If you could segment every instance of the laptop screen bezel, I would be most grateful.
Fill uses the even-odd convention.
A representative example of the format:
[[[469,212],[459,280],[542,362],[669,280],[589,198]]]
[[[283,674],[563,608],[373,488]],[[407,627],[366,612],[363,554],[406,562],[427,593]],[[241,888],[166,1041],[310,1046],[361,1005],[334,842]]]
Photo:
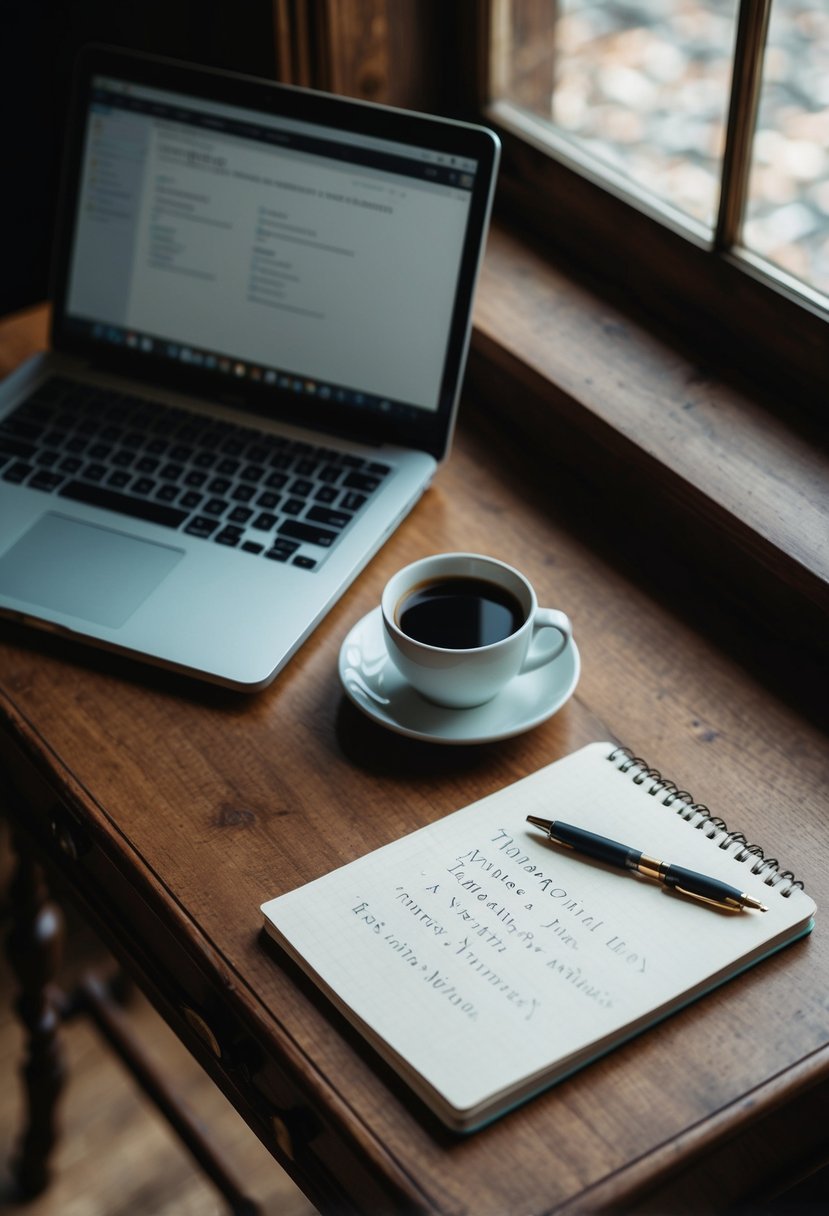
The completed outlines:
[[[231,72],[137,54],[114,48],[93,46],[83,49],[76,64],[64,154],[64,168],[55,244],[51,341],[56,350],[86,358],[105,369],[276,419],[376,442],[392,443],[429,452],[439,461],[447,454],[470,337],[472,301],[490,214],[499,154],[499,139],[487,128],[239,75]],[[403,416],[359,409],[332,401],[301,399],[280,388],[250,381],[229,383],[213,371],[96,340],[69,324],[68,297],[73,238],[76,230],[86,126],[94,78],[104,76],[306,122],[363,133],[375,137],[477,161],[437,409],[408,409]]]

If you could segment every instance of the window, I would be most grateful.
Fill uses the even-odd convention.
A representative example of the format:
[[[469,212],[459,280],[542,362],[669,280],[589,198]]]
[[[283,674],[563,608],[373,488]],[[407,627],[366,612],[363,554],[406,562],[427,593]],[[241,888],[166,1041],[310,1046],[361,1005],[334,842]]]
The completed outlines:
[[[646,579],[653,559],[678,556],[680,576],[710,589],[712,604],[726,592],[752,617],[756,604],[776,604],[780,619],[796,619],[801,637],[820,638],[827,610],[827,462],[814,420],[795,408],[811,404],[819,417],[829,400],[829,346],[825,305],[803,288],[800,266],[771,275],[783,248],[762,248],[753,228],[764,182],[748,180],[738,227],[755,252],[723,247],[718,177],[728,174],[727,131],[734,63],[740,76],[762,56],[734,43],[739,16],[762,17],[764,0],[706,0],[706,9],[731,22],[715,64],[687,101],[688,116],[697,120],[700,93],[720,119],[710,126],[715,153],[694,182],[682,181],[682,192],[635,191],[604,163],[600,171],[577,162],[572,141],[551,135],[551,67],[564,70],[556,23],[574,0],[293,0],[274,0],[281,71],[288,79],[377,101],[480,119],[501,130],[503,150],[494,229],[484,267],[470,368],[477,403],[507,427],[514,447],[535,451],[585,489],[585,514],[600,528],[637,536],[627,555]],[[811,47],[807,72],[805,42],[796,50],[804,115],[783,133],[805,142],[825,109],[825,30],[814,17],[796,25]],[[731,147],[755,147],[755,173],[780,157],[779,136],[766,136],[776,98],[761,94],[758,136],[747,124]],[[660,16],[680,0],[624,0],[625,12]],[[764,89],[775,88],[781,57],[767,51]],[[593,0],[594,10],[622,11],[622,0]],[[825,13],[828,0],[802,0],[802,11]],[[664,75],[678,56],[661,45]],[[808,206],[826,193],[816,175]],[[779,194],[764,206],[785,208],[792,201]],[[695,213],[690,200],[697,192],[708,212]],[[511,59],[503,49],[521,44],[527,52]],[[688,0],[687,8],[698,12],[704,0]],[[596,516],[596,502],[614,505]],[[782,225],[797,230],[790,212]],[[688,51],[686,26],[679,54]],[[776,46],[773,22],[767,47]]]
[[[691,341],[718,368],[753,376],[787,408],[795,402],[824,414],[829,395],[829,246],[829,8],[826,0],[452,0],[273,0],[281,78],[393,104],[481,119],[500,131],[504,148],[496,202],[497,213],[518,233],[535,233],[564,266],[620,297],[646,321]]]
[[[764,64],[757,125],[753,145],[743,237],[746,248],[829,298],[829,7],[824,0],[776,0],[772,7]]]
[[[619,148],[579,148],[579,130],[556,130],[551,106],[562,103],[557,122],[591,118],[576,94],[552,100],[556,78],[577,70],[578,28],[559,20],[575,14],[574,0],[273,0],[282,78],[386,103],[484,120],[499,130],[503,144],[494,229],[481,285],[472,362],[479,402],[506,423],[515,438],[574,471],[577,480],[633,516],[637,539],[630,556],[673,553],[679,536],[682,567],[746,606],[769,601],[813,624],[803,634],[819,638],[827,606],[826,511],[827,465],[815,422],[793,406],[812,406],[819,419],[829,401],[828,312],[801,262],[807,235],[800,204],[825,211],[826,190],[822,156],[804,145],[822,142],[827,100],[825,0],[695,0],[666,0],[589,0],[605,19],[624,11],[626,50],[657,61],[658,79],[648,98],[666,98],[683,55],[697,55],[681,121],[674,129],[707,153],[704,161],[677,169],[650,136],[626,137],[638,168],[618,161]],[[800,111],[780,102],[784,63],[777,23],[784,6],[792,16]],[[628,106],[613,119],[617,143],[637,116],[622,72],[614,82]],[[785,154],[800,199],[769,183],[783,156],[781,136],[793,142]],[[661,20],[663,37],[648,57],[640,27]],[[756,224],[775,211],[774,237],[764,241]],[[825,240],[814,230],[810,257],[825,257]],[[712,17],[703,36],[690,18],[702,10]],[[616,508],[600,525],[615,526]],[[595,37],[591,55],[607,45]]]
[[[824,403],[829,385],[826,322],[829,317],[829,7],[822,0],[524,0],[491,0],[481,35],[484,113],[503,133],[506,147],[501,189],[512,212],[601,277],[629,291],[635,303],[703,339],[722,356],[779,376],[806,401]]]

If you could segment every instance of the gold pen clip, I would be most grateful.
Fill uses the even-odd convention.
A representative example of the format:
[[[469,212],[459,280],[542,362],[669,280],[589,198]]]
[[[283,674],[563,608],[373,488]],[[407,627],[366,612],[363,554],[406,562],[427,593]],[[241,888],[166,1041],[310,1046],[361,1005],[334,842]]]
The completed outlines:
[[[743,906],[735,901],[726,902],[715,900],[710,898],[688,890],[677,885],[672,888],[673,890],[705,904],[727,911],[741,911]]]

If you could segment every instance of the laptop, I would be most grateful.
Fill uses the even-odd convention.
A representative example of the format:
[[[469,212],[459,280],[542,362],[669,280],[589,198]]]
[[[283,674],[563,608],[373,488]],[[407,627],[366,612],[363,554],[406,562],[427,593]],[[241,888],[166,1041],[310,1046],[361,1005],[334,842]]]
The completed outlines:
[[[265,688],[414,505],[449,450],[471,326],[471,305],[490,212],[499,150],[496,136],[482,128],[103,47],[91,47],[79,58],[71,104],[56,248],[51,346],[0,385],[0,614],[240,690]]]

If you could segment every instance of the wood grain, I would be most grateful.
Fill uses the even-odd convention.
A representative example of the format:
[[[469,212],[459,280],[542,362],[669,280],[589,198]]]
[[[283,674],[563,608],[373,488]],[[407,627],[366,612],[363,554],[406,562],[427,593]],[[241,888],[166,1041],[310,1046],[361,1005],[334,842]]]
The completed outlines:
[[[756,646],[762,636],[771,666],[775,664],[781,631],[789,635],[777,668],[802,705],[810,671],[814,676],[811,705],[825,717],[825,698],[819,673],[829,660],[826,621],[829,610],[829,454],[818,428],[798,418],[775,415],[734,376],[729,382],[714,372],[703,351],[684,352],[641,325],[634,308],[608,302],[539,255],[532,246],[496,226],[491,235],[475,312],[475,336],[467,381],[501,426],[513,430],[529,456],[536,455],[541,478],[556,479],[572,521],[592,516],[596,541],[624,552],[633,577],[653,585],[696,585],[692,599],[703,613],[728,603],[732,622],[730,647],[741,648],[733,624],[743,619],[745,640]],[[792,658],[794,642],[800,646],[800,659]]]
[[[0,720],[4,736],[53,786],[93,843],[127,879],[134,896],[160,928],[152,939],[159,964],[174,945],[220,995],[221,1014],[234,1018],[263,1052],[262,1086],[273,1063],[302,1084],[309,1108],[328,1129],[309,1142],[310,1161],[324,1160],[332,1136],[384,1187],[389,1209],[494,1216],[594,1205],[644,1204],[648,1190],[695,1178],[700,1210],[717,1210],[793,1167],[795,1154],[816,1151],[810,1100],[825,1090],[829,1058],[829,945],[820,930],[472,1138],[455,1139],[435,1124],[362,1043],[260,938],[259,903],[475,799],[596,738],[620,739],[801,875],[820,908],[829,901],[829,849],[825,829],[826,737],[797,704],[778,696],[762,664],[737,659],[730,643],[743,629],[723,605],[717,632],[699,629],[692,583],[670,587],[632,577],[624,555],[572,520],[555,480],[537,475],[534,461],[468,399],[454,452],[423,500],[268,691],[249,700],[5,624],[0,630]],[[445,749],[388,735],[345,701],[336,674],[337,649],[350,626],[377,603],[385,580],[403,563],[430,552],[460,548],[489,552],[519,565],[535,583],[540,600],[570,613],[584,664],[573,700],[534,732],[489,746]],[[780,1145],[766,1116],[783,1109],[798,1143]],[[728,1140],[734,1153],[710,1156]]]
[[[561,397],[592,418],[593,439],[638,449],[652,474],[663,467],[657,490],[671,477],[675,492],[692,508],[695,494],[720,507],[720,518],[755,538],[755,545],[786,554],[814,581],[813,594],[825,608],[829,583],[829,468],[825,449],[812,431],[799,432],[795,415],[790,421],[770,415],[737,384],[724,383],[699,354],[693,358],[644,330],[629,313],[601,300],[543,259],[528,245],[497,226],[491,235],[475,315],[480,351],[493,361],[510,364],[509,372],[527,384],[546,385],[552,437]]]

